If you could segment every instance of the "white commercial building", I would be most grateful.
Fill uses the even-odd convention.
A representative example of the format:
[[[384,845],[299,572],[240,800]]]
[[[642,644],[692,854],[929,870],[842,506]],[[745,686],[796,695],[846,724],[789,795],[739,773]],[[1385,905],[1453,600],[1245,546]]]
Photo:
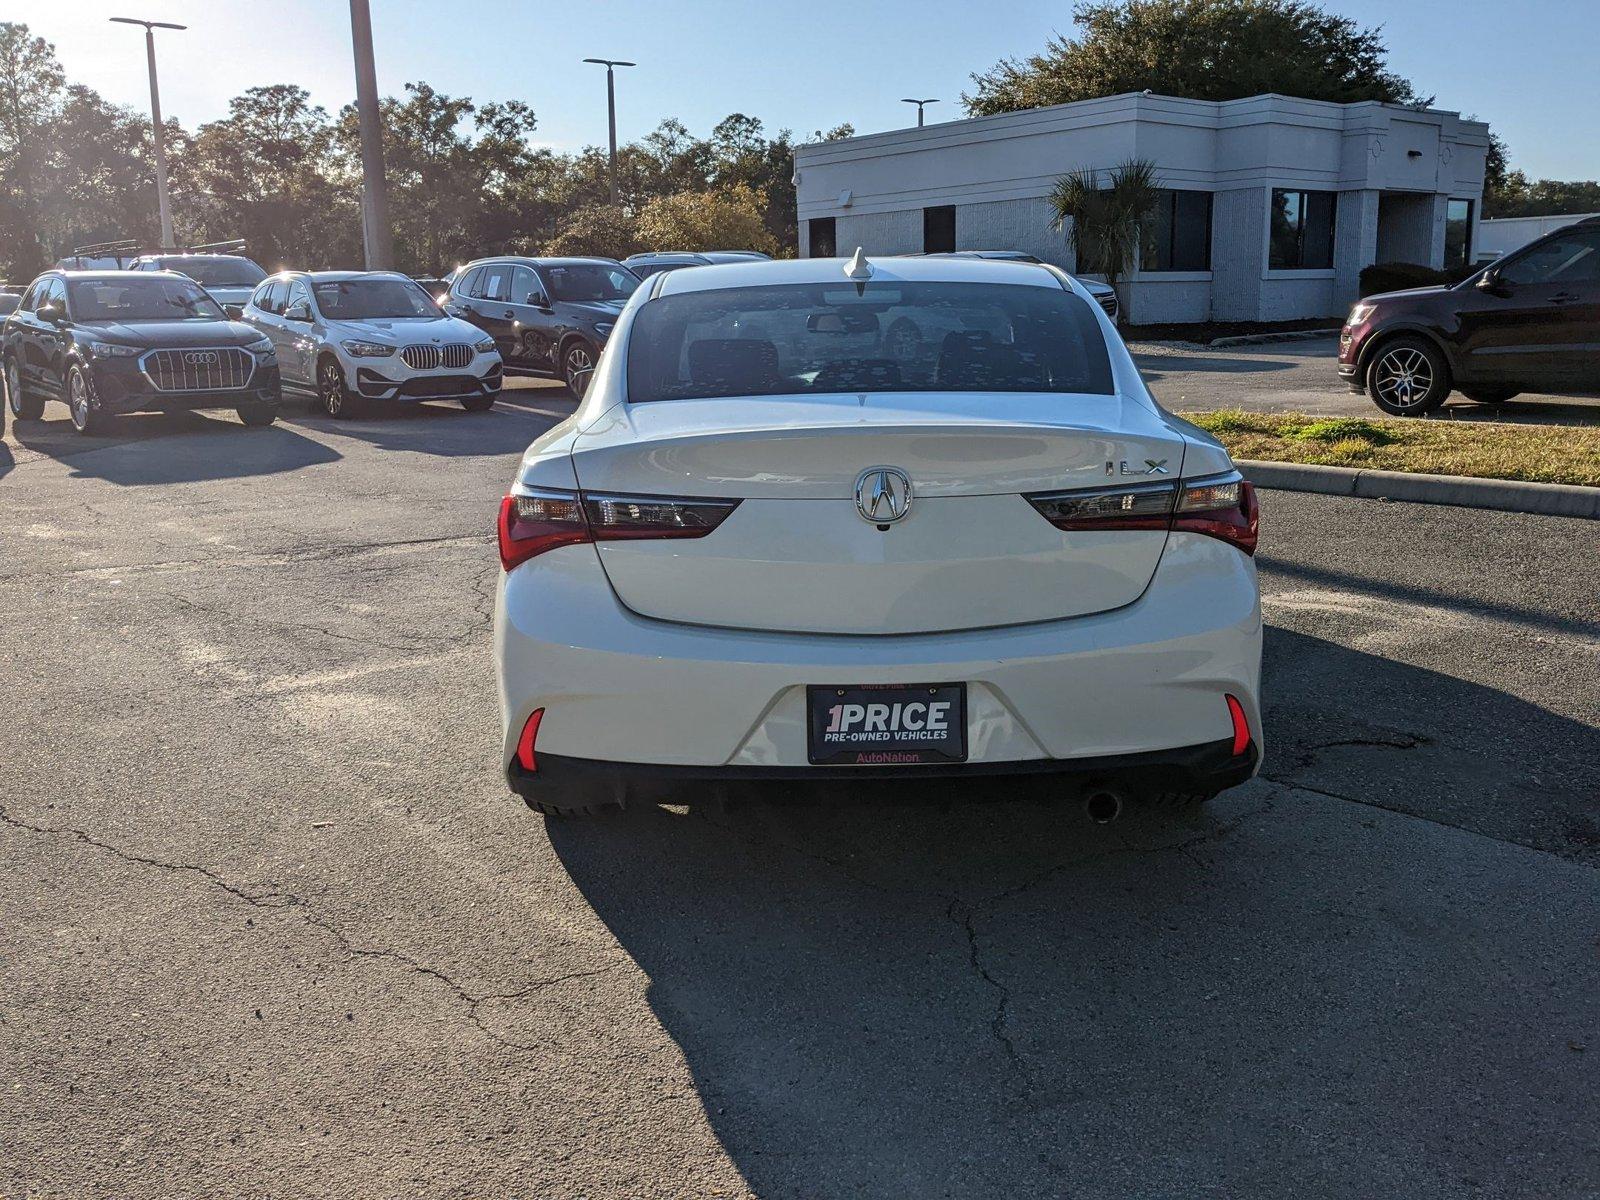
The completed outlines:
[[[1600,217],[1597,213],[1581,213],[1485,219],[1479,223],[1473,245],[1475,261],[1486,262],[1517,249],[1546,234],[1579,222]]]
[[[851,253],[858,245],[879,256],[951,249],[1019,249],[1075,271],[1065,232],[1053,228],[1048,196],[1058,176],[1077,168],[1107,169],[1134,158],[1153,161],[1164,196],[1125,291],[1129,320],[1140,324],[1215,321],[1274,321],[1339,316],[1357,296],[1359,270],[1373,262],[1414,262],[1438,267],[1470,262],[1489,137],[1487,126],[1450,112],[1374,102],[1336,104],[1268,94],[1223,103],[1129,94],[798,147],[795,172],[802,257]]]

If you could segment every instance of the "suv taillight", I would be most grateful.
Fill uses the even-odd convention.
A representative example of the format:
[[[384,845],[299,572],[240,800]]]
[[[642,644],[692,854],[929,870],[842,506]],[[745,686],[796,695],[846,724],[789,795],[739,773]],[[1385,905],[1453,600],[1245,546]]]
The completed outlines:
[[[502,567],[508,571],[531,558],[559,546],[598,541],[703,537],[713,531],[739,504],[739,500],[642,496],[598,495],[564,490],[527,488],[503,498],[497,530]]]
[[[1198,533],[1223,539],[1251,556],[1255,553],[1260,511],[1253,486],[1234,471],[1220,475],[1180,482],[1132,485],[1119,488],[1027,495],[1028,502],[1057,528],[1065,530],[1091,530],[1164,529]]]

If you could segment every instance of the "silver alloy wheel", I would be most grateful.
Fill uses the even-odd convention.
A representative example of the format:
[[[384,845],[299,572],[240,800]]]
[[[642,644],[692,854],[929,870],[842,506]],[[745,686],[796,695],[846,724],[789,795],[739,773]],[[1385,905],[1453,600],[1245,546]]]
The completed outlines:
[[[319,397],[324,411],[331,416],[337,416],[343,406],[344,396],[344,383],[341,371],[334,361],[326,361],[320,371]]]
[[[575,342],[567,351],[563,360],[565,382],[574,395],[581,398],[585,393],[594,368],[594,361],[586,344],[581,342]]]
[[[74,369],[69,372],[69,395],[68,400],[72,423],[79,432],[86,430],[90,420],[90,398],[87,380],[81,370]]]
[[[1435,380],[1434,370],[1426,355],[1410,346],[1399,346],[1384,353],[1373,366],[1371,375],[1373,390],[1379,398],[1396,410],[1418,407],[1425,402],[1433,387]]]
[[[20,372],[15,359],[7,361],[5,381],[8,405],[15,419],[22,419],[21,405],[22,395]]]

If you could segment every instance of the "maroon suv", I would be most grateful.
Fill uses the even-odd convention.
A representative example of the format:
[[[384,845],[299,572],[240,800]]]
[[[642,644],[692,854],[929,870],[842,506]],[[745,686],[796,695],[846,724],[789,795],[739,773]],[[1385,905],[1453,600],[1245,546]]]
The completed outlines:
[[[1365,297],[1354,305],[1340,336],[1338,372],[1353,392],[1365,392],[1386,412],[1410,417],[1437,409],[1454,388],[1473,401],[1496,404],[1523,392],[1600,395],[1600,218],[1590,218],[1550,234],[1498,260],[1453,287],[1434,286]]]

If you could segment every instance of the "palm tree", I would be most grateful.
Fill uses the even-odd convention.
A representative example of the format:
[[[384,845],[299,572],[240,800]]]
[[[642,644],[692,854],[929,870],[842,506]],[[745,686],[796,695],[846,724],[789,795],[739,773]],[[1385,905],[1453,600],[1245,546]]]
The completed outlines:
[[[1155,165],[1148,160],[1131,159],[1107,171],[1108,186],[1101,187],[1098,170],[1082,167],[1057,178],[1049,198],[1054,215],[1052,227],[1058,231],[1070,224],[1067,238],[1077,255],[1080,271],[1101,273],[1114,290],[1139,253],[1142,225],[1147,223],[1160,199]],[[1123,312],[1128,311],[1125,297],[1118,305]]]

